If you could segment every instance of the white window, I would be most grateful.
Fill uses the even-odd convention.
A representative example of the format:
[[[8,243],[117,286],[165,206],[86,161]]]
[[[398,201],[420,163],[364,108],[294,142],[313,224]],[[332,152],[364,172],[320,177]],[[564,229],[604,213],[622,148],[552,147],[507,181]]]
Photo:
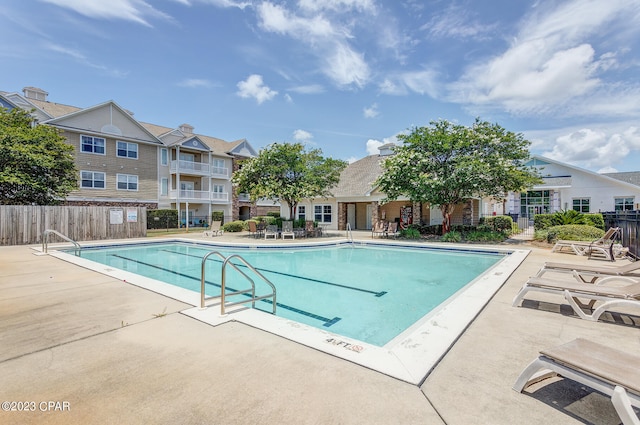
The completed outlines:
[[[96,189],[105,189],[105,173],[101,172],[81,171],[81,188]]]
[[[222,159],[213,159],[212,162],[212,169],[213,173],[218,174],[226,174],[225,161]]]
[[[117,174],[117,189],[121,190],[138,191],[138,175]]]
[[[168,165],[168,151],[166,148],[162,148],[160,152],[161,152],[161,165],[166,166]]]
[[[298,206],[297,209],[297,216],[299,220],[306,220],[306,206],[302,205],[304,206]]]
[[[217,193],[223,193],[224,191],[224,185],[212,185],[212,192]]]
[[[81,151],[85,153],[91,153],[105,155],[105,146],[106,142],[104,138],[95,137],[82,135],[81,138]]]
[[[620,198],[614,198],[615,202],[615,211],[630,211],[634,209],[634,197],[622,197]]]
[[[161,195],[163,196],[167,196],[168,194],[168,178],[162,178],[161,181]]]
[[[588,198],[574,198],[573,201],[573,210],[583,213],[589,213],[590,211],[590,199]]]
[[[332,205],[314,205],[314,220],[320,223],[331,223],[332,219]]]
[[[138,159],[138,145],[134,143],[123,142],[121,141],[117,141],[117,156],[122,157],[134,159]]]

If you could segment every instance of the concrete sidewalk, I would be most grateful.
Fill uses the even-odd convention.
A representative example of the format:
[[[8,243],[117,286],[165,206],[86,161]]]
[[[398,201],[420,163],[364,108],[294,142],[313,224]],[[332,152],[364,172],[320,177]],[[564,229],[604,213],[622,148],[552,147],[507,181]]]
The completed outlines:
[[[525,308],[511,308],[511,301],[525,279],[536,272],[545,260],[575,262],[587,259],[536,248],[439,363],[420,388],[234,321],[214,328],[179,313],[191,306],[48,256],[37,256],[27,247],[1,247],[0,256],[0,401],[19,402],[35,411],[0,411],[0,423],[121,424],[252,424],[256,423],[345,424],[574,424],[578,423],[611,424],[620,423],[608,398],[567,380],[557,379],[536,386],[533,393],[519,394],[510,389],[519,373],[535,357],[539,349],[583,337],[635,352],[640,348],[640,321],[637,316],[607,314],[605,320],[593,324],[568,314],[559,297],[539,298],[542,302],[527,300]],[[226,235],[219,240],[247,242],[246,235]],[[353,237],[370,237],[368,231]]]

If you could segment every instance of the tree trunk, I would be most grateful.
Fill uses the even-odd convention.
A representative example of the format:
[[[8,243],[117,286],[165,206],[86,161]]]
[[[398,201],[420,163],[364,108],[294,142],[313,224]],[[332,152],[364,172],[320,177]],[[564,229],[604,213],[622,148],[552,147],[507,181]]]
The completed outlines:
[[[290,220],[294,220],[295,215],[297,207],[297,202],[295,203],[289,203],[289,218]]]
[[[443,218],[442,229],[442,233],[443,235],[449,232],[451,228],[451,216],[455,209],[455,205],[449,204],[441,204],[440,207]]]

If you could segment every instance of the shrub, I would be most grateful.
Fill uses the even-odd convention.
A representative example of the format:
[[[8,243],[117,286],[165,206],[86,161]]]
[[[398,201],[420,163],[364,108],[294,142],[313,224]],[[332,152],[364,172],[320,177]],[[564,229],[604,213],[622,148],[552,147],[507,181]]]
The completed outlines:
[[[420,239],[421,235],[418,229],[415,228],[411,226],[407,228],[400,231],[400,237],[408,239]]]
[[[452,230],[442,236],[441,241],[446,242],[459,242],[462,240],[462,236],[460,232]]]
[[[465,236],[466,241],[483,242],[500,242],[505,240],[506,236],[504,232],[492,230],[486,231],[481,231],[478,230],[467,233]]]
[[[240,220],[236,220],[238,221],[233,221],[225,224],[222,226],[222,230],[226,232],[240,232],[244,230],[245,228],[245,222]]]
[[[552,220],[553,214],[536,214],[534,217],[534,229],[537,230],[545,229],[552,226],[553,224]]]
[[[553,226],[576,224],[587,224],[584,214],[574,210],[562,210],[554,213],[551,221]]]
[[[276,211],[271,211],[266,213],[268,217],[279,218],[280,216],[280,212]]]
[[[499,216],[483,217],[481,218],[479,224],[489,226],[492,230],[503,233],[508,235],[512,232],[513,222],[512,217],[503,215]]]
[[[178,211],[173,209],[160,209],[156,210],[147,210],[147,229],[177,228],[178,224]]]
[[[586,220],[586,224],[590,225],[597,228],[604,230],[605,228],[604,218],[603,218],[602,214],[598,213],[592,213],[590,214],[585,214],[584,216]]]
[[[596,228],[592,226],[582,225],[561,225],[559,226],[552,226],[547,229],[547,241],[551,243],[559,239],[564,240],[589,241],[597,239],[604,235],[604,230]]]
[[[220,221],[223,225],[224,223],[224,212],[222,211],[213,211],[212,214],[211,221]]]

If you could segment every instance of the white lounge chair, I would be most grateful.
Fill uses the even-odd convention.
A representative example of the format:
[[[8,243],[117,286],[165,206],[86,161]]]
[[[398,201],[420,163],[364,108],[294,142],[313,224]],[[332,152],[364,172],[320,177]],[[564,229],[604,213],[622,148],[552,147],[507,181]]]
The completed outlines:
[[[528,292],[533,291],[563,295],[578,316],[586,320],[597,321],[602,314],[612,308],[622,306],[640,308],[640,282],[629,284],[625,286],[616,286],[596,285],[572,281],[559,281],[536,277],[531,277],[524,285],[513,301],[512,306],[518,306],[520,302]],[[582,309],[593,309],[591,314],[586,314]],[[594,309],[595,302],[603,302],[600,306]],[[579,298],[590,300],[586,305]]]
[[[547,272],[570,273],[580,282],[589,283],[596,283],[601,284],[612,278],[619,280],[627,280],[632,283],[636,281],[640,281],[640,261],[636,261],[616,267],[608,266],[604,266],[589,264],[574,264],[554,262],[546,262],[536,275],[536,277],[541,277]]]
[[[564,248],[568,248],[578,256],[588,255],[591,257],[600,257],[614,262],[616,257],[623,257],[627,254],[627,250],[620,245],[615,243],[616,240],[619,236],[620,228],[615,228],[611,228],[600,238],[591,242],[585,241],[561,240],[557,241],[552,249],[552,252],[561,252]]]
[[[279,238],[278,237],[278,230],[277,225],[267,225],[264,234],[264,240],[268,239],[268,237],[272,237],[275,239]]]
[[[290,236],[293,239],[295,239],[295,233],[293,229],[293,222],[291,221],[283,221],[282,223],[282,227],[281,236],[284,240],[286,236]]]
[[[385,221],[379,220],[375,222],[374,223],[372,229],[372,238],[373,238],[377,235],[382,236],[386,235],[387,228],[387,224]]]
[[[211,227],[203,232],[203,236],[208,237],[212,237],[217,235],[221,235],[223,234],[223,230],[221,228],[221,221],[214,221],[211,223]]]
[[[560,375],[601,392],[611,397],[613,406],[624,425],[640,425],[640,421],[632,407],[640,408],[640,357],[586,340],[579,338],[554,348],[540,351],[540,356],[527,366],[520,375],[513,386],[514,391],[521,392],[529,385],[555,375]]]

